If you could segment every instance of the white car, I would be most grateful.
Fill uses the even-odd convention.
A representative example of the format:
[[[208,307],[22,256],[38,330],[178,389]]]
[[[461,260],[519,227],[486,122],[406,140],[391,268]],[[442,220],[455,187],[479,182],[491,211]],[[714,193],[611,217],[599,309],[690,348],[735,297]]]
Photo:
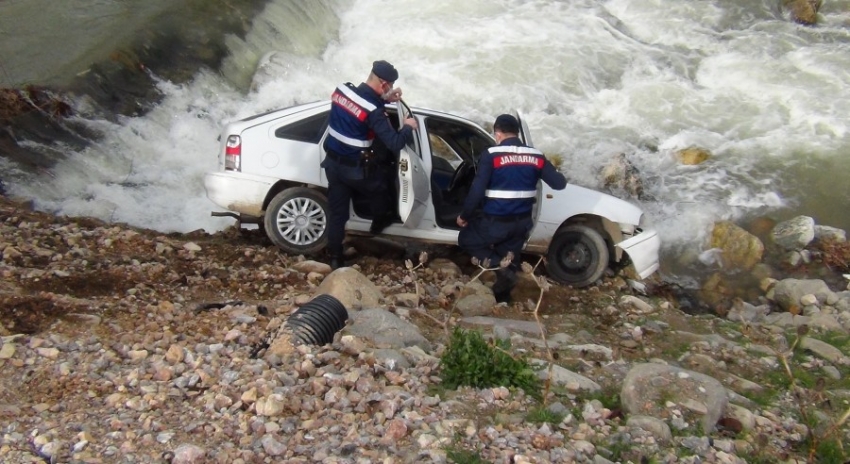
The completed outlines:
[[[233,216],[243,223],[259,223],[274,244],[286,252],[294,254],[316,254],[326,246],[328,209],[326,176],[320,164],[325,156],[322,145],[327,134],[330,101],[298,105],[257,115],[226,125],[221,137],[220,171],[205,174],[205,187],[208,198],[228,212],[212,212],[217,216]],[[600,278],[609,266],[631,263],[640,277],[645,278],[658,269],[660,241],[657,231],[644,225],[644,214],[635,205],[603,193],[571,184],[558,192],[540,182],[534,213],[535,226],[524,248],[525,253],[546,256],[546,272],[553,280],[579,287],[590,285]],[[478,125],[459,116],[400,104],[387,104],[390,119],[396,127],[405,116],[415,117],[419,125],[413,141],[398,154],[398,217],[396,222],[385,229],[383,236],[453,245],[457,243],[458,229],[456,219],[473,179],[478,154],[496,144],[491,135]],[[368,234],[370,225],[368,197],[353,200],[347,232]],[[523,141],[531,146],[528,129],[521,119]]]

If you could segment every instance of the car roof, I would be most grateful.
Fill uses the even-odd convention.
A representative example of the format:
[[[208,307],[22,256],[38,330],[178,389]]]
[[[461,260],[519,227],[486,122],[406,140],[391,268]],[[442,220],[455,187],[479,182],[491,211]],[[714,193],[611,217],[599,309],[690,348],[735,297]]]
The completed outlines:
[[[296,105],[284,108],[273,109],[263,113],[258,113],[236,121],[232,121],[229,125],[243,127],[259,125],[286,116],[294,115],[303,112],[305,117],[315,114],[317,110],[330,105],[330,100],[320,100]],[[411,106],[411,110],[418,115],[431,116],[453,119],[481,127],[474,122],[458,115],[423,107]],[[397,103],[388,103],[387,106],[393,107],[397,107]]]

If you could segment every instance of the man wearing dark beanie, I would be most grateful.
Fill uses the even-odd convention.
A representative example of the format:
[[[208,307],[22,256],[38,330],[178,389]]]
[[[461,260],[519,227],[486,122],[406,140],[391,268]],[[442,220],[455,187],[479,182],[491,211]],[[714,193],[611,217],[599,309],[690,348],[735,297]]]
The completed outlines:
[[[502,114],[495,119],[494,133],[497,144],[480,154],[476,176],[456,222],[461,228],[458,238],[458,246],[481,262],[489,261],[491,267],[497,266],[508,253],[513,253],[514,260],[508,267],[497,270],[497,278],[492,288],[497,302],[510,302],[510,294],[517,281],[516,272],[522,248],[534,225],[531,215],[537,192],[537,182],[541,179],[556,191],[566,188],[566,178],[546,158],[541,151],[522,144],[518,136],[520,129],[518,120],[510,114]]]
[[[389,176],[384,172],[386,167],[376,163],[374,154],[371,149],[376,136],[391,152],[398,153],[413,137],[413,132],[418,126],[414,118],[405,119],[402,127],[397,131],[392,127],[384,106],[386,102],[395,102],[401,99],[401,88],[393,88],[399,73],[389,62],[381,60],[373,62],[371,71],[366,81],[357,86],[347,83],[338,86],[332,94],[332,104],[329,119],[329,134],[324,143],[326,156],[322,164],[328,180],[328,197],[329,209],[327,246],[331,268],[336,269],[343,266],[343,242],[345,235],[345,225],[349,218],[350,201],[355,194],[367,195],[370,199],[373,218],[370,232],[378,234],[391,223],[390,208],[392,199]]]

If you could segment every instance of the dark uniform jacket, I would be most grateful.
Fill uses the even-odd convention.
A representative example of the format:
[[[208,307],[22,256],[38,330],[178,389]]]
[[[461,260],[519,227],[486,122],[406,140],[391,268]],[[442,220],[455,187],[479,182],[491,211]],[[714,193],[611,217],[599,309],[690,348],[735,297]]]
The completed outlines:
[[[483,213],[493,216],[513,216],[530,215],[536,196],[537,182],[541,179],[554,189],[560,190],[566,187],[566,178],[545,157],[539,150],[523,145],[517,136],[502,141],[500,145],[490,148],[481,154],[478,163],[478,170],[460,216],[467,221],[473,216],[475,210],[483,203]]]
[[[355,159],[359,159],[362,151],[370,148],[376,136],[393,152],[398,152],[412,136],[412,128],[405,125],[400,131],[396,131],[391,125],[384,107],[386,102],[370,87],[364,83],[355,88],[350,82],[337,87],[332,96],[332,105],[329,121],[329,134],[324,143],[325,150],[341,157]]]

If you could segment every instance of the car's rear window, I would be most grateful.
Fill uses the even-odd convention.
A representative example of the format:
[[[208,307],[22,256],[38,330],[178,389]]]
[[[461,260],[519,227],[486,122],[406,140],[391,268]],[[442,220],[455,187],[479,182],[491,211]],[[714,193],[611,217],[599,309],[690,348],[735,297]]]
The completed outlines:
[[[317,144],[321,139],[328,124],[329,110],[278,128],[275,132],[275,137]]]

